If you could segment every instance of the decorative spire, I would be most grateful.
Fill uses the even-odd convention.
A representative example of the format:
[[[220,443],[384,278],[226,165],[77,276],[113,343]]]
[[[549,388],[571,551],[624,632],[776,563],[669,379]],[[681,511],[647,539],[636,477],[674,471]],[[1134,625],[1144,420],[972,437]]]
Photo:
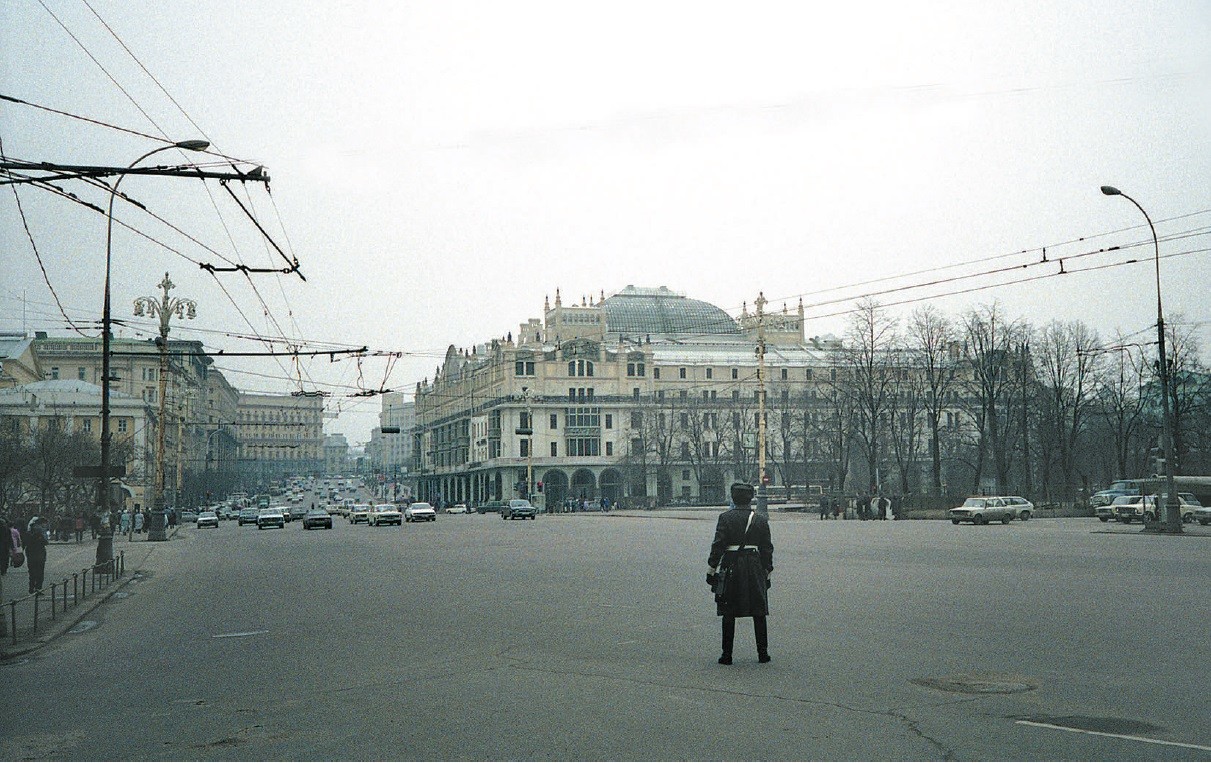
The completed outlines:
[[[551,308],[550,309],[549,295],[544,295],[544,313],[549,312]]]
[[[560,290],[557,286],[555,298],[555,307],[560,309],[561,305],[561,301]]]

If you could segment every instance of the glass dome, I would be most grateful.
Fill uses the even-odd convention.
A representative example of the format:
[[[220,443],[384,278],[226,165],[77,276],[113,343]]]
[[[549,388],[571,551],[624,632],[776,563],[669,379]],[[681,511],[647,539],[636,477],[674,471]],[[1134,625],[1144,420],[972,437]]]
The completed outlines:
[[[639,337],[645,335],[668,334],[740,334],[736,320],[719,307],[702,301],[688,298],[664,287],[654,288],[642,288],[629,285],[624,289],[600,303],[606,315],[607,333]]]

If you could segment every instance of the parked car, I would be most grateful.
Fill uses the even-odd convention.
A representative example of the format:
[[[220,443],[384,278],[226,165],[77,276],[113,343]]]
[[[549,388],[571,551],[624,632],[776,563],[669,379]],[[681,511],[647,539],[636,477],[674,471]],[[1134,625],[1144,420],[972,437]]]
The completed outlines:
[[[1116,480],[1106,489],[1094,493],[1089,499],[1090,505],[1094,508],[1111,504],[1115,498],[1123,496],[1136,496],[1140,495],[1143,487],[1142,480]]]
[[[1166,501],[1166,493],[1161,495],[1137,496],[1133,502],[1116,507],[1116,520],[1128,524],[1134,521],[1149,522],[1155,521],[1159,515],[1163,513]],[[1190,522],[1195,520],[1195,512],[1199,505],[1197,500],[1191,493],[1178,493],[1179,515],[1182,522]]]
[[[389,524],[402,525],[402,516],[396,505],[387,503],[389,504],[377,504],[372,507],[368,515],[368,524],[372,526],[389,525]]]
[[[972,497],[967,499],[961,507],[952,508],[949,512],[949,517],[954,525],[963,522],[970,522],[976,525],[984,525],[993,520],[998,520],[1005,524],[1009,523],[1015,515],[1014,510],[1009,507],[1001,497]]]
[[[196,520],[196,527],[200,529],[204,527],[212,527],[216,529],[219,527],[219,517],[216,512],[207,510],[200,513]]]
[[[1113,498],[1111,503],[1095,507],[1095,514],[1100,521],[1105,522],[1117,518],[1117,507],[1120,505],[1133,503],[1139,500],[1141,496],[1135,495],[1124,495]]]
[[[456,504],[446,508],[444,513],[451,514],[467,514],[469,509],[463,504]]]
[[[1193,519],[1203,526],[1211,524],[1211,507],[1199,506],[1193,510]]]
[[[498,513],[506,505],[501,501],[489,501],[479,505],[476,509],[477,513],[481,514],[490,513]]]
[[[305,530],[321,527],[327,529],[333,529],[333,523],[332,516],[323,509],[317,508],[308,511],[303,517],[302,521],[302,525]]]
[[[1201,502],[1191,493],[1179,493],[1178,494],[1181,504],[1181,516],[1183,523],[1190,523],[1195,521],[1197,510],[1203,508]]]
[[[436,521],[436,512],[432,506],[426,502],[415,502],[405,508],[403,515],[404,521],[412,522],[423,521]]]
[[[501,509],[501,517],[506,520],[517,519],[536,519],[537,512],[535,508],[528,500],[522,499],[511,499],[506,506]]]
[[[1014,518],[1024,521],[1028,521],[1032,516],[1035,508],[1032,502],[1018,496],[1000,496],[1001,500],[1012,510]]]
[[[256,522],[258,529],[275,526],[284,529],[285,525],[285,518],[282,512],[282,507],[269,507],[258,511]]]
[[[347,516],[351,524],[356,524],[360,522],[368,523],[369,520],[370,504],[355,504],[347,510]]]

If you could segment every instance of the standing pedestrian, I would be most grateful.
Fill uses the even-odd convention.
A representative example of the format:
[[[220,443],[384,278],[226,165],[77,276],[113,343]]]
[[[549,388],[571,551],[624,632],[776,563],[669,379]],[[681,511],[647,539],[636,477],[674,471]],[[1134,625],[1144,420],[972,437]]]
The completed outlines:
[[[130,512],[124,509],[121,513],[119,526],[120,530],[120,534],[125,535],[129,534],[131,527],[131,516]]]
[[[143,511],[136,511],[134,514],[134,524],[133,529],[135,534],[142,533],[145,520]]]
[[[858,498],[857,508],[859,519],[863,521],[870,519],[870,511],[871,497],[868,493],[864,492]]]
[[[722,617],[722,653],[718,662],[725,665],[731,665],[736,618],[752,617],[759,663],[769,662],[767,627],[768,593],[773,566],[773,548],[768,520],[750,508],[755,489],[747,483],[734,483],[730,490],[733,507],[719,516],[709,555],[707,582],[714,587],[722,574],[726,581],[716,593],[716,614]]]
[[[29,522],[23,542],[28,566],[29,584],[29,593],[33,594],[42,588],[47,556],[47,547],[49,540],[49,531],[45,522],[41,517],[35,516]]]
[[[15,561],[13,540],[9,525],[6,517],[0,515],[0,602],[4,601],[3,579],[10,565],[10,561]],[[4,613],[0,612],[0,636],[8,636],[7,621]]]
[[[821,521],[829,518],[830,510],[830,501],[828,495],[822,494],[819,499],[819,512]]]
[[[76,543],[82,543],[83,539],[84,522],[84,518],[82,514],[77,514],[74,521],[75,523],[75,537]]]

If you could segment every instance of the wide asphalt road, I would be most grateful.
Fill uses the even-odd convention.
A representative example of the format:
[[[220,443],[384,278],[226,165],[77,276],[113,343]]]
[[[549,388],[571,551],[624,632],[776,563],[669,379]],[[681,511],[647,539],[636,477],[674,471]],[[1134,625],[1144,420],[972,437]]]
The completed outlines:
[[[334,531],[264,530],[225,521],[219,530],[184,529],[172,542],[160,544],[137,579],[87,617],[96,627],[63,637],[26,658],[0,666],[0,760],[553,759],[820,759],[1207,760],[1211,755],[1211,638],[1211,538],[1107,534],[1095,520],[1061,519],[976,527],[938,522],[823,522],[800,515],[774,515],[775,573],[770,624],[772,663],[757,664],[750,624],[740,621],[734,666],[717,665],[719,626],[703,575],[714,520],[592,514],[506,522],[492,515],[446,516],[433,523],[376,528],[337,522]]]

